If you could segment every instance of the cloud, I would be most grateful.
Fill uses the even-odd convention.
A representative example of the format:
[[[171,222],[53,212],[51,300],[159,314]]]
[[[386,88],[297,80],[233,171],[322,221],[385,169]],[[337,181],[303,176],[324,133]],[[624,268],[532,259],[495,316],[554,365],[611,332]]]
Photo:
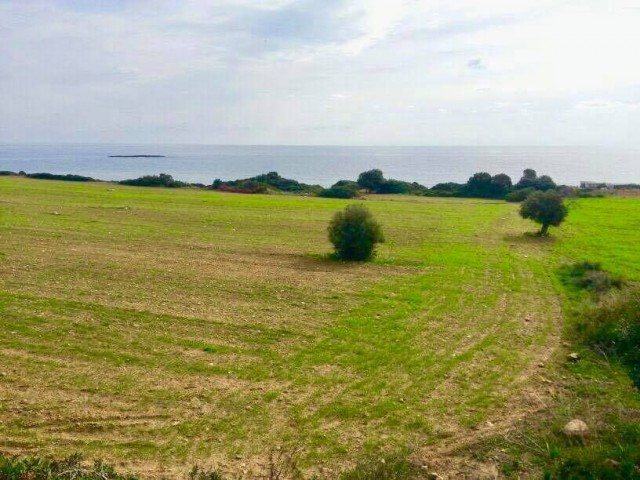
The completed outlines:
[[[476,70],[485,70],[486,68],[481,58],[474,58],[469,60],[466,64],[468,68]]]
[[[0,0],[0,141],[163,141],[213,143],[272,143],[393,144],[546,143],[640,143],[631,126],[640,123],[640,63],[633,61],[640,38],[640,10],[631,8],[627,0],[519,0],[432,0],[425,2],[411,0],[153,0],[94,2],[87,0]],[[596,120],[604,117],[620,131],[615,134]]]

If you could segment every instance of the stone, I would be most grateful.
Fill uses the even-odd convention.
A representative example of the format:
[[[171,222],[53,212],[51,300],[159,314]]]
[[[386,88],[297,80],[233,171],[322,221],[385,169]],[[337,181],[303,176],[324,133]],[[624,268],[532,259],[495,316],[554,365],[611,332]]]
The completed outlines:
[[[566,436],[572,438],[582,438],[586,437],[589,433],[589,429],[586,423],[579,419],[574,419],[569,422],[563,427],[563,431]]]
[[[608,458],[604,461],[604,465],[609,468],[616,469],[620,467],[621,466],[620,462],[614,460],[609,458]]]
[[[580,360],[580,356],[578,353],[574,352],[573,352],[568,355],[567,359],[573,362],[576,362]]]

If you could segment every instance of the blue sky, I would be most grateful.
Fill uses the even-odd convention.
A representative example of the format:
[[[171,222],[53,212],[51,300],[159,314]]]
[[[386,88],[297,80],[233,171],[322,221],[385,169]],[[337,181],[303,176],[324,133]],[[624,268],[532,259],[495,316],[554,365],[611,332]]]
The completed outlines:
[[[0,0],[0,142],[147,142],[247,144],[436,145],[536,144],[547,145],[593,144],[640,148],[640,65],[636,51],[640,41],[640,5],[634,0],[191,0]]]

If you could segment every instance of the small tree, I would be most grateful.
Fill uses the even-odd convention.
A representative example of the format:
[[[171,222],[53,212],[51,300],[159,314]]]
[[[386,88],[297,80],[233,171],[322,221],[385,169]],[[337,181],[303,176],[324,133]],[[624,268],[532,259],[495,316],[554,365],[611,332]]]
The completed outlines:
[[[491,196],[492,182],[492,178],[490,174],[486,172],[479,172],[470,177],[467,183],[467,195],[475,197],[482,197]]]
[[[532,169],[526,169],[523,171],[523,175],[519,181],[516,185],[516,189],[535,187],[536,182],[538,177],[536,171]]]
[[[329,238],[334,247],[337,257],[344,260],[367,261],[375,255],[375,244],[384,242],[384,237],[380,226],[367,208],[361,205],[350,205],[343,211],[337,212],[333,218],[328,228]]]
[[[520,210],[520,215],[525,219],[530,219],[542,225],[539,235],[546,236],[550,226],[559,226],[564,220],[568,214],[568,210],[563,201],[562,197],[556,191],[549,191],[545,192],[537,192],[530,194],[522,204]]]
[[[371,192],[378,192],[386,180],[384,179],[383,172],[378,169],[373,169],[360,174],[357,180],[357,184],[362,188],[370,191]]]
[[[507,194],[511,190],[513,186],[511,178],[507,175],[503,173],[493,176],[491,181],[492,185],[493,192],[497,196],[501,197]]]
[[[536,180],[535,184],[535,188],[542,191],[553,190],[557,188],[556,184],[550,176],[546,175],[542,175]]]

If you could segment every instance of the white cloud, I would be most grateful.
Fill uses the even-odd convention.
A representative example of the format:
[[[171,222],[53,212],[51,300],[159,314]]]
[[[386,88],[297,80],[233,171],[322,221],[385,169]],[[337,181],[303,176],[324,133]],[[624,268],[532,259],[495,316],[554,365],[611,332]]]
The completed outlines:
[[[640,123],[640,62],[634,61],[640,40],[640,9],[629,7],[629,0],[325,0],[147,0],[98,4],[87,0],[0,1],[0,141],[58,140],[63,141],[159,141],[229,143],[413,143],[609,143],[640,144],[632,126]]]

